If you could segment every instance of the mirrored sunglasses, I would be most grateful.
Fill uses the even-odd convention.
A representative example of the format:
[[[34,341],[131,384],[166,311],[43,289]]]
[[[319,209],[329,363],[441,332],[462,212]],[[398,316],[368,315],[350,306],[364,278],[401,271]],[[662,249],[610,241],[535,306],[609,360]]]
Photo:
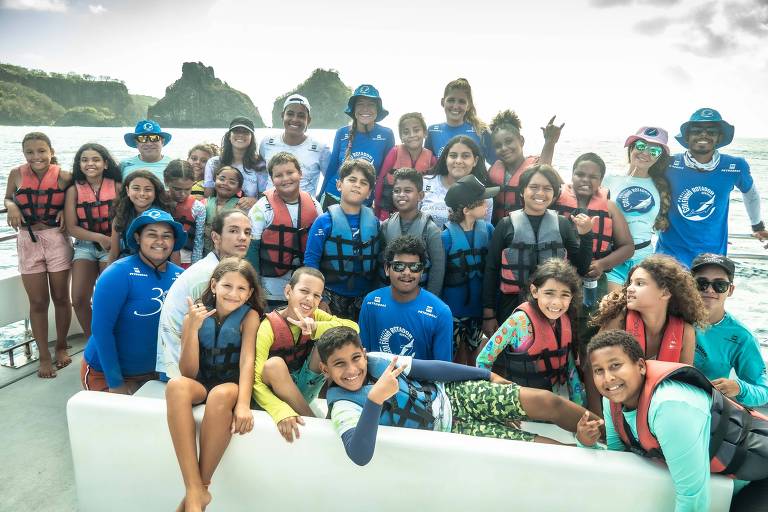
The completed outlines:
[[[153,142],[157,142],[161,140],[162,138],[160,135],[156,134],[145,134],[141,135],[136,135],[135,140],[139,143]]]
[[[646,152],[654,158],[658,158],[663,152],[662,148],[658,146],[651,146],[645,142],[641,140],[637,140],[634,144],[635,149],[640,152]]]
[[[424,267],[424,263],[420,262],[411,262],[409,263],[397,261],[392,261],[390,264],[391,269],[396,272],[403,272],[407,268],[413,273],[418,273],[423,271]]]

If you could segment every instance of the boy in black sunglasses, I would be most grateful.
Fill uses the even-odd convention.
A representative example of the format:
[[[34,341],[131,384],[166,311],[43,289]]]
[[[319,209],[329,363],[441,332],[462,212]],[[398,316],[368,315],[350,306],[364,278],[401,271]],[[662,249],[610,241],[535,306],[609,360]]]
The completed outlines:
[[[359,317],[360,336],[365,350],[411,356],[420,359],[452,360],[453,344],[453,327],[451,310],[437,296],[420,287],[420,281],[426,259],[426,248],[420,237],[406,235],[393,239],[387,246],[385,256],[385,272],[390,281],[390,286],[380,288],[370,293],[364,298]]]
[[[726,257],[708,253],[697,255],[692,263],[691,270],[708,313],[710,326],[705,329],[696,328],[696,350],[693,364],[704,373],[723,394],[749,407],[761,406],[768,403],[768,377],[757,341],[752,333],[740,322],[725,311],[725,302],[734,292],[733,278],[735,271],[735,263]],[[736,379],[730,379],[731,368],[736,371]]]

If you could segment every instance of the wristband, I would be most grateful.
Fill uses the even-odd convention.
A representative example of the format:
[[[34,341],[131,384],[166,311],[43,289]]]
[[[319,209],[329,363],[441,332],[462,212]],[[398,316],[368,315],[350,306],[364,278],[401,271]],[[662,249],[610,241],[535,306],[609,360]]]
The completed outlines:
[[[765,229],[765,225],[763,221],[758,222],[758,223],[751,226],[753,232],[764,231]]]

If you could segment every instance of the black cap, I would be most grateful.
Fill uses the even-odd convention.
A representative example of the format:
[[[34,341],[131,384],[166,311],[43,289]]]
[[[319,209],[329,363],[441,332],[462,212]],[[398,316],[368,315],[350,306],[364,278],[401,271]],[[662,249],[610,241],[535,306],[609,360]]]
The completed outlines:
[[[726,273],[730,281],[733,281],[735,270],[735,263],[727,257],[720,255],[709,253],[704,253],[697,256],[693,261],[691,265],[691,271],[693,272],[705,266],[712,265],[722,268]]]
[[[447,206],[454,209],[458,208],[462,208],[483,199],[494,197],[498,194],[500,187],[492,187],[486,188],[478,178],[470,174],[455,182],[448,190],[445,197],[445,202]]]
[[[238,127],[244,128],[248,129],[251,133],[254,133],[254,126],[253,121],[246,117],[235,117],[231,122],[229,128],[230,131]]]

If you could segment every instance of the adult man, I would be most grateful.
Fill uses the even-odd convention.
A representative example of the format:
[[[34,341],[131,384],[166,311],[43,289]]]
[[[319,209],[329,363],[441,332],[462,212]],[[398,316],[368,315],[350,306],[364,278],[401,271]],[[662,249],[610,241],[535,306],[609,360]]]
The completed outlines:
[[[710,325],[707,329],[696,329],[696,348],[694,364],[724,394],[749,407],[757,407],[768,403],[768,376],[757,341],[752,333],[740,322],[724,309],[726,299],[732,295],[734,290],[733,279],[735,271],[735,263],[726,257],[713,254],[701,254],[693,260],[691,270],[709,316],[708,321]],[[735,378],[730,378],[732,368],[736,374]]]
[[[744,158],[719,153],[718,149],[727,145],[733,140],[734,127],[725,121],[715,109],[702,108],[693,113],[689,121],[681,125],[677,140],[687,150],[683,153],[674,155],[665,175],[669,182],[672,202],[669,213],[670,228],[660,233],[656,252],[673,256],[688,267],[696,255],[703,253],[727,254],[729,197],[735,186],[742,192],[754,236],[761,240],[768,239],[768,233],[761,219],[759,193],[754,185],[749,166]]]
[[[180,375],[178,365],[180,350],[181,328],[184,316],[188,310],[188,297],[196,301],[208,285],[214,269],[222,258],[229,257],[243,258],[247,252],[251,237],[251,223],[247,215],[242,210],[224,210],[217,215],[213,222],[211,235],[215,249],[205,257],[185,270],[168,291],[161,312],[158,333],[156,370],[172,378]]]
[[[145,169],[153,173],[163,183],[164,179],[163,173],[171,158],[162,154],[163,147],[171,141],[171,135],[163,131],[158,123],[152,120],[145,119],[138,122],[133,132],[129,132],[124,135],[124,141],[129,146],[138,149],[139,154],[120,162],[120,168],[123,179],[134,170]]]
[[[330,152],[328,145],[307,136],[306,132],[311,122],[311,107],[309,101],[303,95],[293,94],[286,98],[283,108],[282,117],[284,129],[283,133],[264,138],[259,147],[259,153],[262,157],[268,163],[273,155],[283,151],[293,154],[300,162],[302,174],[300,186],[301,190],[316,196],[319,177],[324,175],[329,162]]]
[[[420,359],[452,360],[453,340],[453,328],[451,310],[439,298],[428,291],[420,288],[419,283],[426,259],[426,250],[422,239],[406,234],[388,244],[386,251],[385,271],[390,280],[391,285],[371,292],[365,297],[359,317],[360,337],[365,350],[411,356]]]

